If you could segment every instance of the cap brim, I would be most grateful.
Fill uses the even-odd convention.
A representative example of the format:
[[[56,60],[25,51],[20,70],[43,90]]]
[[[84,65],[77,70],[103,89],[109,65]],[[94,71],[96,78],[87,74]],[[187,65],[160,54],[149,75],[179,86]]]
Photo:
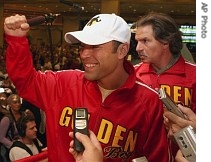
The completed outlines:
[[[65,34],[65,40],[67,43],[74,44],[81,42],[82,43],[90,45],[97,45],[109,42],[110,41],[112,40],[108,39],[107,39],[101,36],[97,36],[97,34],[88,33],[90,32],[76,31],[74,32],[69,32]]]

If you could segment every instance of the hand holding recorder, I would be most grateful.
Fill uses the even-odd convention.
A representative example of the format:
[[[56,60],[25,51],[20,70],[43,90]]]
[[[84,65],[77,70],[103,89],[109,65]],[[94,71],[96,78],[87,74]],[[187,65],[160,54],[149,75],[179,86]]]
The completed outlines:
[[[70,143],[70,147],[69,151],[73,156],[75,158],[76,162],[103,162],[103,153],[102,148],[99,141],[98,140],[94,133],[90,130],[89,131],[90,137],[89,137],[86,135],[80,133],[76,133],[75,136],[83,145],[85,149],[83,152],[79,152],[74,149],[74,141],[73,139]],[[74,138],[73,132],[71,132],[69,133],[70,137]]]
[[[181,118],[178,116],[174,114],[169,111],[165,111],[164,114],[164,116],[165,122],[169,122],[173,124],[176,124],[178,127],[183,128],[184,128],[190,125],[192,126],[195,131],[196,129],[196,115],[190,108],[183,106],[179,104],[178,107],[181,111],[184,115],[185,113],[186,119]]]
[[[180,104],[177,105],[168,95],[164,90],[165,89],[160,88],[158,92],[159,94],[159,98],[161,99],[165,106],[168,111],[164,111],[164,123],[169,130],[169,136],[173,136],[173,132],[174,133],[190,125],[194,128],[192,129],[196,129],[196,115],[190,108],[183,106]]]
[[[185,158],[186,159],[191,162],[195,162],[196,160],[196,131],[195,133],[196,125],[196,115],[190,108],[186,107],[185,107],[180,104],[177,105],[165,92],[161,87],[158,92],[159,94],[159,98],[161,99],[168,111],[164,111],[164,123],[169,129],[168,135],[174,137],[175,140],[180,149],[180,150]],[[176,158],[179,160],[179,154]]]
[[[186,159],[190,162],[196,162],[196,137],[195,130],[190,126],[188,126],[182,129],[178,132],[174,134],[174,138],[176,141],[180,149],[180,150],[185,158]],[[178,155],[175,157],[178,158]]]

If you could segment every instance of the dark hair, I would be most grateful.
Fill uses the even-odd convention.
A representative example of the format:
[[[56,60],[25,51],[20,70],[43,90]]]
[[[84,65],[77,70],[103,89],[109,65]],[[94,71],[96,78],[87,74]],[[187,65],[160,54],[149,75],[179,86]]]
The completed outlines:
[[[121,42],[113,40],[112,42],[113,46],[113,52],[115,53],[120,45],[121,44],[123,44]]]
[[[26,130],[27,126],[26,124],[31,121],[35,121],[35,118],[32,112],[28,113],[25,112],[25,114],[24,112],[20,119],[19,118],[16,124],[17,129],[20,136],[23,137],[26,135]]]
[[[154,32],[154,36],[157,41],[164,43],[169,43],[169,48],[172,54],[175,55],[180,55],[182,47],[183,47],[182,38],[182,33],[179,29],[179,27],[176,23],[174,19],[167,15],[162,13],[150,12],[150,13],[140,18],[137,22],[137,28],[142,26],[151,25]]]

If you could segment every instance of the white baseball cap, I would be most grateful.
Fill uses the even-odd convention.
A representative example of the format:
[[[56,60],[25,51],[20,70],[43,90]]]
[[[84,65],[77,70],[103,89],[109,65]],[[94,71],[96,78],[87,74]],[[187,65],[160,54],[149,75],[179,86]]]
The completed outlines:
[[[114,14],[99,14],[95,16],[85,25],[85,26],[82,31],[79,31],[69,32],[65,34],[65,41],[68,43],[72,44],[81,42],[85,44],[92,45],[97,45],[109,42],[110,41],[115,40],[123,43],[127,43],[130,44],[131,31],[128,25],[123,18]]]

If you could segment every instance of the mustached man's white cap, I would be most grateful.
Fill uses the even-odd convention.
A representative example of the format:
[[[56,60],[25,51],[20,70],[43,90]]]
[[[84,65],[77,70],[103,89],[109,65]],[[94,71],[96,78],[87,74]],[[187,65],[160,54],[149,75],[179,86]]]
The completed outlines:
[[[110,41],[115,40],[124,43],[128,42],[126,43],[130,44],[131,31],[128,25],[123,18],[120,17],[114,14],[101,14],[94,16],[85,26],[82,31],[69,32],[65,34],[65,41],[68,43],[72,44],[81,42],[85,44],[92,45],[97,45],[109,42]]]

